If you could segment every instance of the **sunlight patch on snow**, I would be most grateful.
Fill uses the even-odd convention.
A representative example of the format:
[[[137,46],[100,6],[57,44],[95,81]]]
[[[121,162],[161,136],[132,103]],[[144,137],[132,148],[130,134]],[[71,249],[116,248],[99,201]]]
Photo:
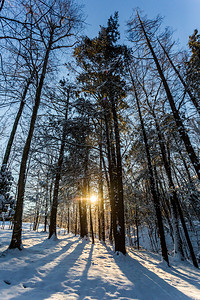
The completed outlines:
[[[42,276],[44,277],[45,276],[52,271],[52,269],[56,268],[56,266],[62,262],[68,255],[72,253],[80,242],[79,240],[78,242],[74,242],[74,244],[70,246],[70,248],[68,250],[57,257],[52,261],[48,262],[40,268],[37,269],[38,273]],[[63,250],[62,247],[61,249]],[[56,251],[57,252],[60,250]]]
[[[130,250],[129,252],[130,256],[137,260],[146,268],[150,270],[161,278],[167,283],[179,290],[186,295],[192,299],[200,299],[200,274],[199,270],[190,265],[188,262],[183,262],[174,266],[168,267],[160,261],[159,255],[142,252],[134,251]],[[199,290],[194,284],[199,285]]]

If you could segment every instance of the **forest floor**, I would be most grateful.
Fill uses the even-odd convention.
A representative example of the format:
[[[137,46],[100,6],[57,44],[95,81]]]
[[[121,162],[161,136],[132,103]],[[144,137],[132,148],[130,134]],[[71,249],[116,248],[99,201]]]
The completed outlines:
[[[83,240],[73,235],[58,235],[58,239],[48,240],[47,233],[30,231],[30,224],[24,224],[23,229],[23,243],[24,249],[20,251],[16,249],[7,251],[0,257],[0,300],[15,299],[38,300],[42,299],[71,300],[111,299],[122,300],[138,299],[151,300],[161,300],[178,299],[182,300],[191,299],[200,299],[200,271],[196,269],[188,262],[181,263],[173,261],[170,268],[161,262],[159,255],[150,252],[133,250],[129,249],[126,256],[114,254],[112,248],[109,244],[102,244],[96,240],[93,246],[90,241]],[[0,252],[4,251],[8,247],[11,237],[12,232],[6,224],[5,229],[0,229]]]

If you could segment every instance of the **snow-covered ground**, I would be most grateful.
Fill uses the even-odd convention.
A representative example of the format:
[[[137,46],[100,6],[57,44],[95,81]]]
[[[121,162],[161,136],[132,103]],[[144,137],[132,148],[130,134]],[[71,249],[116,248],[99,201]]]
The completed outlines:
[[[183,300],[188,299],[200,299],[200,271],[196,269],[188,262],[180,263],[174,262],[170,268],[160,261],[160,256],[146,251],[129,250],[126,256],[114,254],[110,245],[103,245],[96,240],[93,246],[90,241],[86,241],[72,235],[59,235],[57,240],[47,240],[47,234],[40,232],[36,232],[30,231],[30,224],[24,224],[23,231],[23,243],[24,247],[23,251],[15,250],[9,250],[6,254],[0,257],[0,300],[13,299],[17,299],[21,300],[25,299],[38,300],[43,299],[70,300],[111,299],[122,300],[137,299],[152,300],[179,299]],[[4,251],[9,244],[12,232],[6,226],[4,230],[0,229],[0,252]]]

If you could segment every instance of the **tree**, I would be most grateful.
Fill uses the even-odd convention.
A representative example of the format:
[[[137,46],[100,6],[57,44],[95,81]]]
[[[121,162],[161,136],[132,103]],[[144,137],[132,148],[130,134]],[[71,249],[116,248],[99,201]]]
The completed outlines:
[[[135,33],[133,30],[134,26],[138,25],[141,30],[142,36],[142,40],[143,38],[146,42],[146,46],[147,45],[153,58],[155,64],[159,75],[164,87],[166,94],[168,100],[175,120],[177,127],[178,131],[187,151],[194,168],[199,179],[200,179],[200,163],[190,139],[189,135],[188,135],[185,127],[178,110],[176,107],[175,102],[167,81],[157,56],[151,43],[150,38],[153,34],[152,34],[149,29],[149,33],[147,32],[145,28],[145,24],[141,19],[138,12],[137,13],[137,19],[134,20],[129,23],[130,29],[130,35],[133,34],[132,39],[134,39],[134,35]],[[147,26],[153,30],[154,32],[159,25],[158,20],[156,20],[151,22],[147,21],[146,22]],[[140,32],[138,30],[137,34],[139,33],[140,36]]]
[[[107,157],[109,169],[110,193],[110,199],[112,214],[112,220],[115,243],[115,251],[119,251],[126,254],[125,243],[124,210],[122,171],[121,147],[119,123],[119,110],[120,104],[125,95],[125,83],[121,77],[122,71],[122,57],[126,47],[121,46],[116,44],[119,38],[118,23],[118,12],[113,15],[115,16],[111,16],[108,21],[107,27],[101,27],[98,37],[91,39],[85,37],[78,47],[75,48],[74,55],[78,65],[84,70],[78,78],[82,85],[82,89],[89,94],[94,96],[97,101],[99,109],[102,111],[103,120],[106,139]]]
[[[187,71],[187,82],[189,86],[192,90],[197,99],[197,104],[199,107],[199,100],[200,92],[199,88],[200,74],[200,34],[199,34],[197,29],[195,29],[193,34],[190,37],[189,35],[189,40],[188,44],[191,51],[191,55],[188,62],[186,63]]]
[[[156,66],[156,69],[159,75],[158,80],[158,87],[156,94],[154,91],[156,83],[152,82],[152,86],[148,85],[150,91],[148,92],[144,90],[143,79],[139,78],[138,81],[144,91],[147,103],[150,109],[150,113],[153,113],[153,117],[158,137],[158,143],[161,152],[163,164],[167,177],[170,190],[169,195],[174,233],[175,247],[175,251],[178,251],[183,259],[184,254],[182,248],[182,243],[179,232],[178,221],[178,215],[179,215],[190,251],[194,266],[198,267],[196,259],[190,239],[188,233],[183,214],[176,191],[174,182],[172,177],[170,157],[170,151],[165,144],[165,139],[161,132],[156,115],[154,112],[156,105],[156,100],[151,107],[149,101],[153,96],[154,92],[156,98],[159,99],[158,96],[162,90],[162,86],[164,87],[164,91],[169,102],[173,114],[175,126],[179,133],[180,137],[183,141],[188,154],[194,153],[193,165],[198,175],[198,167],[195,162],[195,157],[198,159],[192,145],[178,110],[176,107],[175,102],[165,76],[164,73],[166,70],[165,60],[157,56],[155,51],[157,50],[156,45],[152,41],[155,36],[155,32],[159,26],[159,20],[157,19],[152,21],[148,20],[142,21],[138,13],[136,19],[130,25],[134,25],[130,30],[136,29],[132,34],[132,39],[136,44],[140,43],[140,45],[148,45],[149,51],[145,58],[149,57],[151,55]],[[159,179],[157,173],[156,166],[152,175],[154,175],[158,185]],[[149,67],[146,62],[147,67],[144,72],[145,76],[148,74]],[[138,20],[138,24],[141,31],[137,30],[134,26]],[[162,82],[159,83],[159,78]],[[191,155],[189,155],[189,156],[192,161]],[[141,61],[143,58],[139,57]]]
[[[171,65],[178,77],[185,89],[185,90],[189,96],[196,109],[199,114],[200,114],[200,106],[197,99],[193,94],[191,91],[190,86],[189,88],[187,83],[181,75],[178,69],[173,62],[169,55],[169,54],[166,49],[158,39],[158,41],[163,50]]]
[[[12,239],[9,247],[10,249],[15,248],[22,249],[21,244],[22,217],[25,186],[25,179],[26,167],[36,120],[41,98],[42,90],[44,85],[44,81],[49,63],[49,58],[52,51],[58,49],[71,46],[63,41],[75,35],[78,27],[81,22],[81,20],[78,9],[74,3],[70,1],[49,1],[45,3],[39,0],[35,0],[34,5],[30,6],[26,3],[23,7],[25,9],[24,13],[26,14],[27,6],[35,22],[34,29],[34,33],[37,39],[36,43],[44,50],[43,57],[43,63],[39,77],[38,84],[35,95],[34,103],[28,135],[25,144],[22,156],[18,184],[18,189],[16,209]],[[33,33],[33,27],[29,28]]]
[[[0,13],[3,8],[5,0],[1,0],[0,3]]]
[[[70,93],[71,95],[70,87],[64,87],[65,83],[61,82],[64,94],[65,98],[66,96],[65,103],[65,114],[63,122],[62,136],[58,160],[56,168],[56,173],[54,186],[53,199],[51,211],[50,221],[49,232],[49,237],[50,239],[53,235],[56,236],[56,229],[57,221],[56,223],[57,215],[58,199],[59,187],[61,176],[62,167],[63,163],[65,147],[66,142],[67,128],[68,113],[69,107]]]
[[[138,94],[132,74],[130,73],[131,79],[136,100],[139,117],[141,125],[142,132],[145,145],[145,148],[148,166],[149,175],[150,187],[153,199],[156,214],[158,226],[160,241],[163,259],[167,262],[168,266],[169,264],[167,249],[163,224],[161,212],[160,203],[156,189],[156,184],[155,182],[153,169],[149,148],[147,136],[141,111],[139,98]]]
[[[8,169],[6,165],[3,165],[1,169],[0,178],[0,212],[6,212],[10,211],[11,212],[14,208],[15,202],[12,196],[10,196],[10,191],[13,179],[13,178],[10,171]]]

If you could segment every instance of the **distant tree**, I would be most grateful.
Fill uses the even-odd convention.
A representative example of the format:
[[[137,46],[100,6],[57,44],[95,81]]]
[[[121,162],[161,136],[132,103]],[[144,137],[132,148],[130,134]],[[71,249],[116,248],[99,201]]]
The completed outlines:
[[[6,165],[3,165],[1,169],[0,176],[0,212],[9,212],[9,210],[13,212],[14,210],[14,208],[15,202],[13,198],[10,194],[10,191],[13,180],[13,178],[10,171],[8,169]]]

